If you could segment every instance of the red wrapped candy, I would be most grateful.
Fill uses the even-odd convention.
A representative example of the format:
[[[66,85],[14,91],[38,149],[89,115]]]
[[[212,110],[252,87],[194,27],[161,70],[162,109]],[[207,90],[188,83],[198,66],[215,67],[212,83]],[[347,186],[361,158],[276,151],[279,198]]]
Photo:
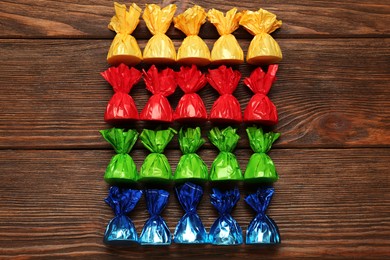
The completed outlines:
[[[204,104],[200,96],[196,92],[203,88],[206,84],[207,80],[204,74],[200,71],[199,71],[195,65],[192,65],[192,67],[181,67],[179,72],[176,73],[176,79],[178,86],[183,90],[185,94],[181,98],[176,108],[174,115],[174,120],[207,120],[207,112]]]
[[[140,80],[142,73],[136,69],[127,67],[126,65],[122,63],[117,67],[111,67],[105,71],[100,74],[111,84],[115,93],[110,100],[107,106],[104,116],[104,121],[111,123],[119,121],[128,120],[138,120],[139,118],[138,111],[135,104],[133,98],[129,94],[132,87]]]
[[[145,70],[143,71],[145,84],[146,84],[146,89],[150,91],[153,95],[149,99],[147,103],[143,109],[140,115],[140,120],[152,120],[164,122],[173,122],[173,111],[171,106],[166,96],[173,94],[176,88],[177,84],[175,78],[175,73],[172,69],[168,68],[158,72],[158,70],[153,64],[147,72]]]
[[[212,70],[209,69],[208,75],[206,76],[209,83],[221,96],[215,101],[212,107],[210,114],[210,121],[218,121],[239,123],[242,121],[242,117],[240,105],[237,99],[232,95],[236,88],[238,84],[241,77],[241,73],[239,71],[228,68],[223,65],[216,69]]]
[[[245,110],[244,115],[244,121],[250,123],[257,123],[265,125],[275,125],[278,121],[278,117],[276,107],[270,99],[266,96],[268,93],[273,83],[276,79],[276,73],[278,69],[278,65],[270,65],[266,74],[260,67],[256,69],[251,73],[250,77],[245,79],[244,82],[255,94],[250,100]]]

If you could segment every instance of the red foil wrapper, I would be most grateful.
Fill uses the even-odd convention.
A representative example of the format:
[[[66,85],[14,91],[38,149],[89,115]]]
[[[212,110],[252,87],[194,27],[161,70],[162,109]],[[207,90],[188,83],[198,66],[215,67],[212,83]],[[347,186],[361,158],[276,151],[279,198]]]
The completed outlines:
[[[223,65],[218,68],[213,70],[209,69],[209,72],[206,77],[210,85],[221,95],[214,103],[211,110],[209,119],[210,121],[229,122],[238,123],[242,122],[242,117],[240,105],[237,99],[232,95],[236,88],[238,84],[241,77],[241,73],[239,71],[228,68]]]
[[[200,71],[199,71],[195,65],[192,65],[192,67],[186,67],[182,66],[179,72],[176,73],[176,79],[177,83],[182,90],[185,94],[180,99],[175,111],[174,115],[174,119],[178,121],[195,120],[207,120],[207,112],[204,103],[199,95],[195,93],[201,89],[207,84],[207,80],[204,74]]]
[[[270,65],[266,74],[260,67],[256,69],[251,73],[250,77],[245,79],[244,82],[255,94],[250,100],[245,110],[244,115],[244,121],[250,123],[257,123],[265,125],[274,125],[278,123],[278,118],[276,106],[273,103],[267,96],[268,93],[273,83],[276,79],[276,73],[278,69],[278,65]]]
[[[135,84],[140,80],[142,73],[136,69],[127,67],[126,65],[122,63],[117,67],[111,67],[105,71],[100,74],[111,84],[115,93],[110,100],[107,106],[104,116],[104,120],[107,122],[112,123],[125,120],[138,120],[139,118],[138,111],[135,104],[133,98],[129,94],[130,91]]]
[[[147,72],[145,70],[143,71],[145,84],[146,84],[146,89],[150,91],[153,95],[149,99],[147,103],[143,109],[140,115],[140,120],[149,120],[165,122],[173,122],[173,111],[171,106],[166,96],[173,94],[176,88],[177,84],[175,78],[175,73],[172,69],[168,68],[158,72],[158,70],[153,64]]]

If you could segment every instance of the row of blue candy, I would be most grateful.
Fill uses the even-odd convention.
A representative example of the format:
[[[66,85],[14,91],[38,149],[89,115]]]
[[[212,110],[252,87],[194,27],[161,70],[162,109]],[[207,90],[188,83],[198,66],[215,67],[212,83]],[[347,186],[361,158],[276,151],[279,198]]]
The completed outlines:
[[[161,214],[168,201],[169,195],[168,191],[157,189],[147,189],[143,191],[139,190],[121,188],[114,186],[110,188],[109,194],[105,201],[111,206],[115,213],[115,217],[110,221],[106,229],[104,237],[104,243],[112,245],[128,245],[132,243],[138,243],[142,245],[167,245],[171,244],[171,233],[165,221],[161,216]],[[203,190],[201,186],[188,182],[180,186],[175,187],[178,199],[185,212],[184,216],[180,219],[176,227],[173,237],[174,243],[189,244],[237,245],[243,243],[242,229],[231,215],[232,210],[240,198],[240,194],[237,188],[223,192],[217,189],[213,189],[211,196],[211,204],[215,207],[219,214],[219,216],[211,227],[210,232],[207,234],[206,230],[196,211],[198,205],[203,194]],[[257,212],[256,216],[250,223],[246,232],[246,244],[275,244],[280,243],[280,236],[276,223],[270,218],[265,213],[274,192],[272,187],[259,188],[256,193],[248,195],[244,200]],[[138,237],[134,224],[127,215],[133,210],[144,192],[146,204],[150,217],[146,222],[141,233],[140,237]]]

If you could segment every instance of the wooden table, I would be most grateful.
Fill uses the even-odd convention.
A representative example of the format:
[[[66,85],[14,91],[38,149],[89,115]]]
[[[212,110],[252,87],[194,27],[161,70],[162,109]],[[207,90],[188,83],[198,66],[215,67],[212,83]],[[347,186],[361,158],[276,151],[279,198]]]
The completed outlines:
[[[57,1],[18,0],[14,1],[0,1],[0,112],[0,165],[1,169],[0,196],[0,258],[58,258],[71,257],[95,259],[106,258],[173,258],[212,259],[228,257],[240,258],[345,257],[390,258],[390,149],[389,123],[390,109],[390,35],[389,2],[380,0],[362,1],[238,1],[197,1],[205,8],[218,8],[225,11],[234,6],[252,10],[262,7],[277,14],[284,26],[273,34],[283,50],[284,57],[275,83],[269,96],[278,107],[280,122],[274,130],[283,134],[270,153],[278,169],[280,180],[274,185],[276,193],[268,213],[278,224],[282,239],[281,246],[257,247],[244,245],[235,247],[187,246],[112,248],[102,244],[104,230],[113,213],[103,200],[107,194],[108,186],[103,179],[105,168],[114,152],[97,131],[111,127],[103,121],[104,108],[112,94],[111,88],[98,73],[107,69],[106,55],[114,34],[106,28],[113,11],[113,3],[107,0]],[[217,216],[209,201],[210,183],[199,207],[199,213],[208,230]],[[173,195],[163,215],[172,231],[183,212]],[[245,231],[254,214],[241,198],[233,214]],[[236,151],[243,169],[251,153],[244,130],[240,125],[241,140]],[[139,233],[148,216],[143,199],[131,216]],[[149,95],[141,81],[132,93],[140,110]],[[176,138],[165,151],[174,169],[180,155]],[[134,35],[143,49],[150,36],[142,20]],[[211,46],[218,36],[212,25],[206,23],[200,35]],[[252,94],[241,82],[235,93],[244,109]],[[131,154],[139,167],[147,153],[139,141]],[[209,166],[217,153],[209,143],[199,152]],[[200,92],[209,110],[217,94],[210,86]],[[235,34],[245,52],[252,36],[240,28]],[[184,35],[171,27],[167,33],[178,47]],[[177,14],[191,6],[190,1],[179,1]],[[255,68],[243,65],[238,67],[245,78]],[[178,90],[170,100],[175,107],[182,93]],[[240,184],[241,193],[247,193],[247,187]],[[145,125],[139,122],[136,126],[140,131]],[[204,135],[211,126],[206,123]],[[147,1],[138,1],[142,8]]]

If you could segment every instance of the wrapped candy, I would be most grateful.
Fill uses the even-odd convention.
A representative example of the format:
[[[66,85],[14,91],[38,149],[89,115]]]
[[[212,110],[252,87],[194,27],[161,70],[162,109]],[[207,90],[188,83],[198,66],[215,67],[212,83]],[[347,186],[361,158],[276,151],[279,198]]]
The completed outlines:
[[[104,177],[105,181],[110,184],[129,183],[136,182],[138,173],[137,172],[137,168],[133,160],[128,153],[129,153],[132,148],[137,141],[138,133],[136,130],[128,130],[127,132],[122,129],[113,128],[112,129],[102,130],[100,132],[104,139],[111,144],[117,154],[113,156],[111,160],[106,169]]]
[[[274,189],[270,187],[267,188],[259,188],[256,193],[248,195],[245,199],[246,203],[253,208],[256,212],[256,216],[250,223],[246,232],[246,244],[280,244],[280,235],[276,223],[270,218],[265,214],[274,193]]]
[[[244,60],[244,56],[243,51],[240,46],[236,38],[232,34],[235,30],[239,28],[239,22],[243,13],[237,12],[237,8],[233,8],[227,12],[225,17],[222,12],[215,9],[209,10],[207,15],[210,22],[215,26],[217,30],[221,37],[215,42],[211,52],[211,62],[214,64],[241,64]]]
[[[250,182],[274,182],[278,180],[278,175],[276,171],[275,166],[273,162],[270,157],[266,154],[271,148],[272,144],[280,137],[280,133],[268,132],[264,133],[262,128],[253,127],[249,127],[246,129],[248,136],[250,145],[252,149],[255,153],[250,157],[244,176],[244,180]]]
[[[210,52],[208,47],[206,44],[198,35],[201,25],[205,23],[207,14],[203,8],[195,4],[192,8],[189,8],[183,13],[174,18],[174,26],[178,29],[185,33],[187,37],[183,41],[181,45],[178,50],[177,56],[177,60],[179,63],[188,65],[195,64],[199,66],[204,66],[210,63]]]
[[[139,239],[139,243],[142,245],[171,245],[171,234],[169,229],[165,221],[162,217],[161,214],[168,202],[169,196],[169,192],[164,190],[152,189],[148,189],[144,191],[145,195],[147,209],[150,215],[150,217],[146,222],[144,226]]]
[[[114,1],[114,4],[116,15],[111,18],[111,22],[109,23],[108,28],[116,32],[116,35],[111,45],[107,56],[107,60],[109,64],[114,65],[124,63],[130,66],[133,66],[141,62],[142,58],[142,54],[137,42],[135,38],[131,34],[135,29],[137,27],[142,10],[134,3],[129,7],[129,11],[126,10],[126,6],[118,3]]]
[[[240,137],[236,132],[236,129],[229,126],[221,131],[219,128],[215,127],[211,130],[208,137],[211,142],[218,148],[220,152],[213,162],[210,171],[210,181],[233,180],[242,180],[242,173],[239,166],[236,156],[232,153],[235,148]]]
[[[210,116],[210,121],[223,121],[236,123],[240,123],[242,120],[241,108],[239,103],[237,99],[233,96],[233,93],[237,87],[238,84],[241,77],[241,73],[237,70],[233,70],[232,68],[228,68],[223,65],[218,68],[213,70],[209,69],[209,72],[206,76],[209,83],[215,90],[217,90],[220,96],[214,103],[211,109]]]
[[[171,105],[166,97],[174,93],[177,85],[175,78],[175,73],[171,68],[166,68],[159,73],[157,68],[153,64],[147,72],[143,70],[145,85],[146,83],[146,89],[150,91],[153,95],[149,99],[147,103],[141,112],[140,117],[141,120],[152,120],[166,122],[173,122],[173,113]]]
[[[250,33],[255,36],[249,45],[246,59],[247,63],[255,65],[270,64],[278,62],[282,59],[282,53],[278,43],[274,40],[270,34],[277,29],[281,27],[282,21],[276,19],[276,15],[260,8],[257,12],[249,11],[245,11],[243,14],[239,23]]]
[[[185,131],[182,127],[179,132],[179,140],[180,148],[183,154],[181,157],[176,169],[174,177],[176,181],[183,180],[189,180],[189,179],[206,181],[208,178],[208,169],[205,163],[200,156],[195,153],[206,141],[201,137],[201,129],[198,127],[194,128],[187,128]]]
[[[199,71],[195,65],[192,65],[192,67],[181,67],[179,72],[176,73],[176,79],[177,83],[185,94],[181,98],[176,108],[174,115],[174,119],[183,121],[186,120],[207,120],[207,112],[204,104],[200,96],[196,92],[203,88],[206,84],[207,80],[204,74],[200,71]]]
[[[251,73],[250,77],[245,79],[244,82],[255,94],[250,100],[245,110],[244,115],[244,122],[252,123],[256,123],[266,125],[273,125],[277,124],[278,120],[277,110],[275,105],[272,102],[267,96],[268,93],[273,83],[276,79],[276,73],[278,69],[278,65],[270,65],[266,74],[260,67],[256,69]]]
[[[174,242],[184,244],[203,244],[208,242],[208,236],[206,230],[201,220],[196,211],[196,209],[202,197],[203,193],[202,187],[192,183],[187,182],[183,185],[179,187],[176,187],[176,193],[179,201],[181,205],[185,212],[184,216],[180,219],[175,229],[174,236]]]
[[[162,63],[172,63],[176,61],[176,51],[172,41],[165,33],[168,30],[173,18],[175,12],[177,7],[173,3],[161,9],[159,5],[153,4],[147,4],[143,14],[143,18],[145,23],[149,30],[153,35],[149,40],[145,47],[143,52],[144,62],[153,64]]]
[[[151,152],[145,159],[141,167],[139,175],[139,181],[149,180],[168,181],[172,178],[172,171],[169,163],[167,158],[163,153],[166,146],[171,141],[173,137],[177,132],[173,128],[169,128],[165,130],[156,130],[156,131],[145,129],[141,132],[140,139],[144,146]]]
[[[129,94],[130,91],[135,84],[140,80],[141,76],[141,72],[134,68],[128,68],[125,64],[121,63],[118,67],[111,67],[105,71],[100,74],[111,84],[115,93],[110,100],[106,108],[104,116],[104,120],[107,122],[112,123],[125,120],[138,120],[139,118],[138,111],[133,99]]]
[[[140,199],[142,195],[142,191],[129,189],[119,188],[115,186],[110,188],[108,197],[104,201],[114,210],[115,216],[108,224],[104,235],[104,243],[112,245],[127,245],[131,243],[138,242],[138,236],[134,225],[130,218],[127,216],[135,207]]]
[[[211,197],[211,204],[215,207],[218,212],[219,216],[213,224],[210,229],[209,236],[209,243],[216,245],[238,245],[243,243],[242,229],[231,215],[231,212],[236,204],[239,200],[240,196],[239,190],[237,188],[224,192],[218,191],[220,190],[214,188]]]

